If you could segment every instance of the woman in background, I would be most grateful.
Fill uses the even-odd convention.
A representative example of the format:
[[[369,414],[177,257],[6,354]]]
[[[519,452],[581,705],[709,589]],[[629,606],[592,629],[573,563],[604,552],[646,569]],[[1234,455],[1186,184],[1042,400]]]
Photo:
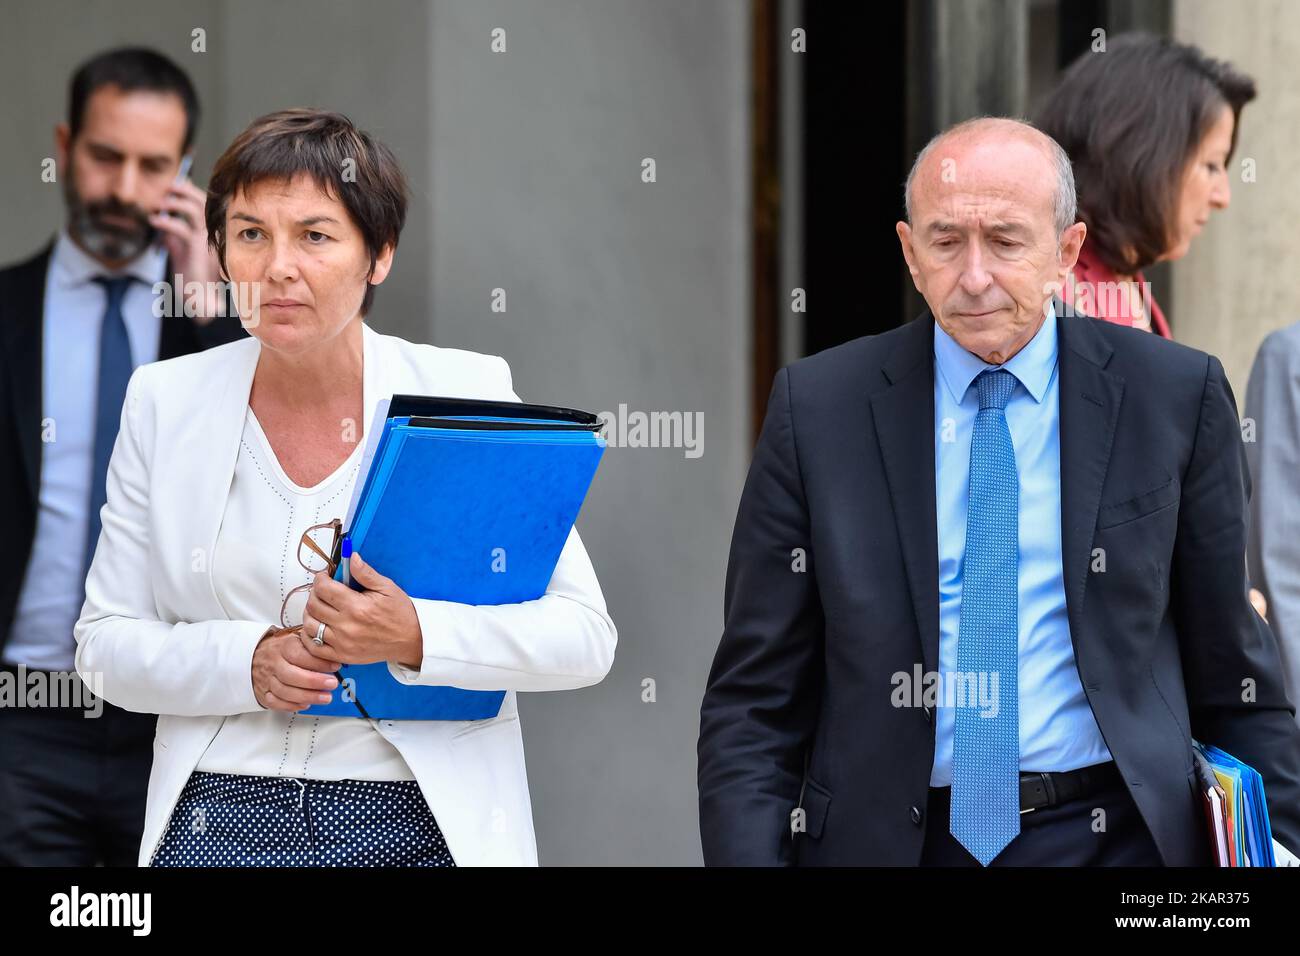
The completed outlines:
[[[1236,147],[1241,110],[1257,95],[1253,79],[1225,62],[1205,56],[1198,47],[1147,34],[1135,33],[1114,37],[1104,51],[1082,53],[1066,71],[1036,117],[1036,125],[1057,141],[1071,158],[1076,184],[1080,219],[1088,226],[1085,242],[1060,298],[1078,312],[1171,338],[1170,324],[1152,295],[1142,270],[1156,262],[1182,259],[1215,210],[1227,209],[1231,197],[1228,166]],[[1267,614],[1267,601],[1258,590],[1251,588],[1251,602],[1262,617]]]
[[[1171,338],[1170,324],[1150,293],[1142,271],[1153,263],[1181,259],[1215,210],[1227,209],[1230,199],[1228,165],[1236,146],[1241,110],[1256,94],[1254,81],[1229,64],[1205,56],[1197,47],[1137,32],[1112,38],[1104,52],[1084,52],[1066,71],[1036,117],[1036,125],[1063,147],[1072,160],[1081,219],[1087,226],[1087,236],[1061,300],[1083,313]]]

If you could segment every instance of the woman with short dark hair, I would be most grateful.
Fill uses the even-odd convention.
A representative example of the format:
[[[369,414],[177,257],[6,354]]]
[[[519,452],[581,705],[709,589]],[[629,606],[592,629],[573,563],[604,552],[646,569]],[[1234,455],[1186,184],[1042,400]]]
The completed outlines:
[[[356,592],[313,564],[312,553],[329,556],[361,469],[364,439],[380,399],[399,393],[518,402],[503,358],[407,342],[372,330],[363,319],[390,270],[406,211],[407,184],[393,153],[337,113],[294,108],[262,117],[239,135],[214,166],[206,212],[209,234],[251,337],[202,353],[139,367],[130,380],[107,482],[107,502],[76,636],[78,672],[118,707],[159,714],[140,860],[141,865],[536,865],[536,851],[515,692],[570,689],[600,682],[611,666],[617,636],[588,556],[572,528],[544,596],[521,604],[478,606],[413,598],[354,553],[349,571],[365,590]],[[340,692],[335,672],[341,664],[384,662],[401,683],[507,691],[497,717],[478,721],[401,721],[305,716],[299,712]]]
[[[1141,270],[1157,262],[1182,258],[1214,209],[1226,209],[1230,200],[1228,163],[1236,147],[1241,110],[1256,94],[1254,81],[1229,64],[1204,55],[1197,47],[1137,32],[1112,38],[1104,51],[1083,53],[1066,71],[1036,117],[1036,125],[1058,142],[1072,159],[1081,220],[1087,225],[1087,238],[1061,299],[1082,313],[1171,337],[1168,322],[1152,297]]]

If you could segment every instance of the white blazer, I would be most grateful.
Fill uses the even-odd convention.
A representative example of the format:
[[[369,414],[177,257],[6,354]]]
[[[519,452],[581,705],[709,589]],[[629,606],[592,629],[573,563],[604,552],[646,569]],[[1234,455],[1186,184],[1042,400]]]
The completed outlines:
[[[131,376],[108,474],[101,532],[86,584],[86,600],[75,628],[77,672],[107,700],[127,710],[159,714],[139,865],[151,862],[182,789],[226,715],[260,711],[251,683],[252,651],[271,621],[228,620],[218,600],[209,568],[235,465],[260,343],[252,337],[201,352],[141,366]],[[406,759],[458,865],[537,865],[537,857],[516,692],[572,689],[600,682],[612,666],[617,634],[584,545],[572,529],[544,597],[519,604],[484,607],[413,598],[423,635],[424,657],[419,671],[390,663],[390,670],[401,681],[507,692],[498,717],[480,721],[375,721],[376,728]],[[508,364],[499,357],[408,342],[363,326],[368,377],[364,427],[369,427],[378,399],[401,393],[516,401]]]

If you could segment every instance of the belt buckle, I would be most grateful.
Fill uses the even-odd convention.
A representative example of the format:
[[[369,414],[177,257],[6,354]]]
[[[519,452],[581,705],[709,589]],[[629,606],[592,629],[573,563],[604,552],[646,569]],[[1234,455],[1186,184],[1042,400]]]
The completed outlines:
[[[1048,772],[1040,772],[1037,774],[1042,780],[1044,791],[1049,801],[1047,806],[1053,805],[1056,801],[1056,791]],[[1040,807],[1031,807],[1019,810],[1020,815],[1032,812]]]

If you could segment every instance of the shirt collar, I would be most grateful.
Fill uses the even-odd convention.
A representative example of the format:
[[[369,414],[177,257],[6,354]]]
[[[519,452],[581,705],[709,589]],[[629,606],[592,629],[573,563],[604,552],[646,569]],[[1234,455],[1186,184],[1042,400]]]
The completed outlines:
[[[1056,364],[1058,351],[1057,334],[1057,319],[1053,304],[1049,302],[1049,314],[1031,340],[1007,362],[1000,366],[990,364],[962,347],[934,320],[934,349],[937,369],[955,401],[960,405],[971,383],[985,369],[1004,368],[1012,373],[1026,389],[1037,403],[1041,403]]]
[[[152,244],[131,260],[120,270],[112,271],[93,258],[73,241],[65,227],[58,235],[52,254],[51,270],[54,281],[60,288],[70,288],[87,283],[101,275],[130,275],[151,288],[156,282],[163,280],[167,255],[165,246]]]

